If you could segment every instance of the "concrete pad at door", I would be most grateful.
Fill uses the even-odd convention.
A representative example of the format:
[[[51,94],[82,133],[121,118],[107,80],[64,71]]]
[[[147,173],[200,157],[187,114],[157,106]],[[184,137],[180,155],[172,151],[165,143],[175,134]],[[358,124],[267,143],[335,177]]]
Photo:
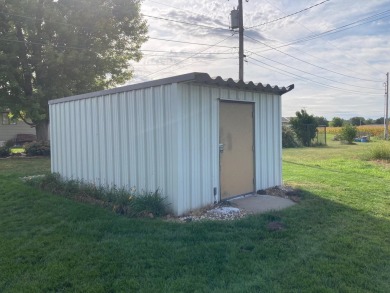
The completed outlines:
[[[264,195],[259,195],[255,194],[253,195],[249,195],[229,200],[232,206],[242,209],[250,213],[263,213],[268,211],[277,210],[281,210],[294,205],[295,203],[289,199],[276,196]]]

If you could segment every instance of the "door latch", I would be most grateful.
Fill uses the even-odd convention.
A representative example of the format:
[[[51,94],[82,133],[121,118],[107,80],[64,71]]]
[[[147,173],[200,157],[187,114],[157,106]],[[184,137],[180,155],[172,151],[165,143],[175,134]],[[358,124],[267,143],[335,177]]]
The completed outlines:
[[[220,153],[223,153],[224,149],[224,144],[219,144],[219,149]]]

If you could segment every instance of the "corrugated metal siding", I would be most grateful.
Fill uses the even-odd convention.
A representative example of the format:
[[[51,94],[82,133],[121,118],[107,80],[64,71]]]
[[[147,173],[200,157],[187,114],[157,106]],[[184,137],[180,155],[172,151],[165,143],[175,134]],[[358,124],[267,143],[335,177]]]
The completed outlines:
[[[153,191],[158,188],[167,196],[173,211],[178,215],[204,206],[219,200],[219,99],[255,102],[255,159],[256,189],[261,189],[281,184],[281,97],[276,95],[190,83],[182,83],[157,86],[83,99],[76,99],[50,105],[52,144],[52,171],[60,173],[63,177],[78,179],[101,185],[113,185],[129,188],[134,186],[141,190]],[[218,194],[214,197],[214,187]]]
[[[52,143],[52,171],[60,173],[64,177],[70,179],[77,179],[100,185],[130,188],[134,186],[139,190],[155,191],[158,187],[164,195],[169,196],[168,202],[176,202],[177,188],[177,121],[176,84],[138,90],[54,104],[50,105]],[[177,208],[174,203],[173,210]]]
[[[187,212],[213,203],[218,198],[214,198],[214,187],[219,189],[219,170],[218,166],[219,162],[218,139],[218,91],[208,86],[203,86],[187,84],[179,84],[179,93],[181,109],[179,132],[179,144],[181,165],[179,171],[181,178],[179,181],[179,204],[178,202],[179,213]]]

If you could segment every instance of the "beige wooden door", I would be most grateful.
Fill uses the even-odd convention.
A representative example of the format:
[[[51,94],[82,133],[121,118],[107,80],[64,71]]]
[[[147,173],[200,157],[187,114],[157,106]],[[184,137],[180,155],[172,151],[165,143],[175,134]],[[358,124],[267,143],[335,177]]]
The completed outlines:
[[[221,200],[239,195],[251,193],[254,191],[254,154],[253,103],[244,103],[220,101],[220,156],[220,192]]]

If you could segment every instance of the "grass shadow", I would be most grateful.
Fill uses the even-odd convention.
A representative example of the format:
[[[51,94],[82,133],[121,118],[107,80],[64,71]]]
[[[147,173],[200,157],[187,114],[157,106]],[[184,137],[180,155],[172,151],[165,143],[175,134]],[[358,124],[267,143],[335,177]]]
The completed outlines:
[[[3,237],[0,241],[0,252],[2,256],[0,291],[103,291],[190,292],[316,292],[349,291],[388,292],[390,288],[388,282],[390,267],[389,220],[372,217],[368,214],[303,190],[301,203],[286,210],[251,216],[238,221],[187,223],[128,219],[89,205],[35,191],[24,194],[28,189],[15,181],[9,190],[2,195],[0,232]],[[268,223],[276,221],[283,224],[283,229],[274,231],[267,229]]]

